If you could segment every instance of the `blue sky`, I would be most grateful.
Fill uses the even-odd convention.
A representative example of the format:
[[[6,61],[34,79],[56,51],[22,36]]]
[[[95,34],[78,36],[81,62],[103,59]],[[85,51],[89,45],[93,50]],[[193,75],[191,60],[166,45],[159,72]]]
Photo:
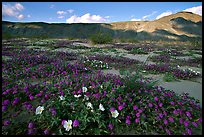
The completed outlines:
[[[181,11],[186,10],[198,14],[202,16],[202,2],[2,2],[2,20],[17,22],[33,22],[66,23],[76,23],[80,22],[85,23],[113,22],[124,21],[130,21],[151,20],[158,19],[165,16]]]

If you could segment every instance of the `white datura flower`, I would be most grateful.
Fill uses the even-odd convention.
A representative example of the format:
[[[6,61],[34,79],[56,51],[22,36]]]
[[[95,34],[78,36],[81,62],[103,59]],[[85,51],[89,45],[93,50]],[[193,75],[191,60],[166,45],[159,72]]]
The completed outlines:
[[[89,102],[87,103],[87,107],[93,109],[93,105]]]
[[[65,97],[63,96],[59,96],[60,100],[65,100]]]
[[[70,131],[68,130],[72,129],[72,120],[67,120],[69,121],[65,121],[63,125],[63,127],[67,130],[65,131]]]
[[[38,106],[36,109],[36,115],[39,114],[41,114],[44,109],[44,106],[40,107],[42,106]]]
[[[87,92],[88,89],[86,87],[82,87],[82,90],[84,93]]]
[[[99,107],[100,110],[103,111],[105,110],[102,104],[100,104]]]
[[[119,114],[117,110],[116,110],[112,112],[111,111],[112,117],[117,118]]]
[[[82,96],[80,94],[78,95],[74,95],[74,97],[78,98]]]

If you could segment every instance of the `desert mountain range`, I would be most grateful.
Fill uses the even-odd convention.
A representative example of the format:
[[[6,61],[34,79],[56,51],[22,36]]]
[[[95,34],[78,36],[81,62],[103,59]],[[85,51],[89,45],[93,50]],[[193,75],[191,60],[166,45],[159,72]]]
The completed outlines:
[[[19,22],[13,22],[3,21],[2,26],[2,34],[11,36],[16,37],[16,36],[27,37],[39,37],[64,38],[72,37],[75,38],[87,38],[91,35],[99,32],[104,33],[109,33],[112,37],[117,38],[126,38],[143,39],[160,40],[158,39],[169,40],[202,40],[202,16],[189,12],[177,12],[179,13],[169,15],[156,20],[148,21],[126,21],[122,22],[104,23],[75,23],[71,24],[63,23],[54,23],[32,22],[27,23]]]

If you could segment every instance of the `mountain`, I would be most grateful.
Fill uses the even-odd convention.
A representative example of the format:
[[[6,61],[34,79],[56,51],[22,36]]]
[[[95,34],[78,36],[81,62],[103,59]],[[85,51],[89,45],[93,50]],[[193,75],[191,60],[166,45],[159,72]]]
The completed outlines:
[[[27,23],[15,22],[17,23],[11,22],[3,21],[2,26],[2,33],[4,36],[7,35],[14,37],[39,37],[60,38],[87,38],[94,34],[99,32],[104,33],[109,33],[112,37],[117,38],[125,38],[136,39],[147,40],[145,39],[152,40],[161,40],[159,39],[166,40],[202,40],[202,17],[196,14],[189,12],[178,12],[178,13],[163,17],[159,19],[151,21],[128,21],[124,22],[102,23],[75,23],[71,24],[63,23],[54,23],[32,22]]]

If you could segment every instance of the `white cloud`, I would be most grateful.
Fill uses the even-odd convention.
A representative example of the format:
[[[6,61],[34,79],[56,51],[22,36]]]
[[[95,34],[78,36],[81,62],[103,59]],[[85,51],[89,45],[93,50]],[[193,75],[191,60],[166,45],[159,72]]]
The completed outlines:
[[[165,16],[167,16],[173,14],[173,12],[169,11],[165,11],[167,12],[164,12],[156,17],[156,19],[159,19]]]
[[[25,17],[23,16],[25,15],[21,14],[16,17],[20,20],[21,20]]]
[[[68,9],[70,10],[67,10],[69,14],[70,12],[70,14],[74,12],[74,10],[73,9]]]
[[[59,15],[63,15],[67,13],[68,12],[62,11],[57,11],[58,16]]]
[[[23,9],[24,11],[24,6],[19,3],[16,3],[16,4],[12,6],[13,5],[7,4],[8,5],[3,4],[2,9],[2,16],[5,17],[9,16],[10,17],[14,17],[20,20],[24,18],[25,16],[24,15],[20,13]]]
[[[32,15],[27,15],[28,18],[32,17],[30,16]]]
[[[141,21],[141,19],[138,19],[134,18],[129,21]]]
[[[195,6],[197,7],[188,8],[183,11],[191,12],[195,14],[197,14],[201,16],[202,16],[202,6]]]
[[[141,18],[144,20],[145,20],[145,19],[150,17],[156,13],[158,12],[156,11],[154,11],[150,14],[146,15]]]
[[[58,16],[59,19],[60,17],[60,19],[65,17],[63,16]]]
[[[109,16],[105,16],[106,17],[103,17],[107,19],[111,17]]]
[[[24,6],[19,3],[16,3],[14,7],[19,11],[23,10],[24,8]]]
[[[104,17],[99,16],[101,15],[92,15],[89,13],[85,14],[83,16],[79,17],[75,15],[72,16],[65,21],[68,23],[102,23],[107,22],[107,19]]]
[[[50,8],[54,8],[56,6],[54,5],[50,5],[49,9]]]

